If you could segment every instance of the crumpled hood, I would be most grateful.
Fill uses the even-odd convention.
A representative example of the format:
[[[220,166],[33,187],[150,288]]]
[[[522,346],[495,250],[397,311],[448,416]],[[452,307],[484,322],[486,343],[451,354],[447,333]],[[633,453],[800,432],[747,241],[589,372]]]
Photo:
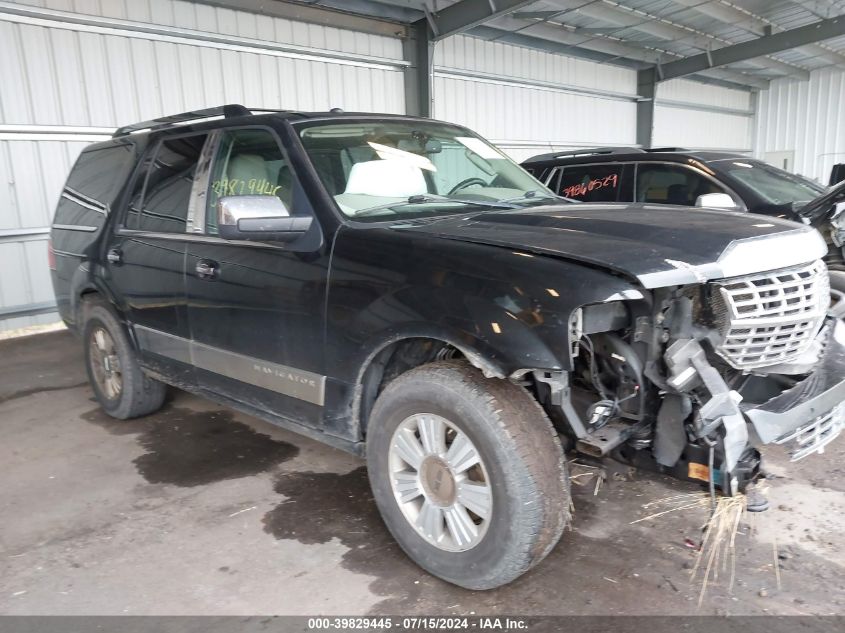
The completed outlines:
[[[826,253],[826,246],[816,230],[792,222],[742,213],[662,205],[573,203],[516,210],[485,212],[471,212],[417,225],[397,225],[397,229],[426,233],[442,238],[500,246],[520,252],[555,256],[599,266],[638,280],[646,288],[681,285],[781,268],[818,259]]]
[[[816,198],[796,208],[795,213],[801,218],[819,228],[827,222],[833,220],[835,213],[835,204],[845,199],[845,181],[835,186]]]

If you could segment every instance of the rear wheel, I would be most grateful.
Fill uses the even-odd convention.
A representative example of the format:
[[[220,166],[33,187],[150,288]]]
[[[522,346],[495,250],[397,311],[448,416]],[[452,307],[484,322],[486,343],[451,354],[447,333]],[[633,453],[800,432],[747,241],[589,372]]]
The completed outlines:
[[[166,394],[166,385],[144,374],[137,361],[134,351],[123,327],[105,303],[98,301],[86,302],[83,310],[84,320],[83,336],[86,366],[89,380],[100,405],[110,416],[120,419],[127,419],[152,413],[162,407]]]
[[[543,410],[526,390],[505,380],[487,379],[466,362],[447,361],[429,364],[409,371],[390,383],[378,398],[369,421],[367,447],[368,471],[376,502],[389,530],[405,551],[419,566],[447,581],[470,589],[489,589],[508,583],[541,561],[556,544],[569,519],[569,484],[559,440]]]

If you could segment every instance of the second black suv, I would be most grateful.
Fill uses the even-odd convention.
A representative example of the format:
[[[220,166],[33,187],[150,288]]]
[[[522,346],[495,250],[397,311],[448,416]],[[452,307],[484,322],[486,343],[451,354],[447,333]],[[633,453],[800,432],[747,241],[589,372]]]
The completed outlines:
[[[839,434],[845,421],[845,324],[827,315],[829,300],[824,243],[814,229],[787,221],[703,210],[693,219],[679,207],[567,204],[479,136],[463,127],[419,118],[368,114],[278,112],[257,114],[234,105],[131,125],[81,153],[61,194],[51,234],[53,282],[62,318],[82,336],[89,379],[103,410],[120,420],[150,413],[162,406],[168,383],[366,457],[372,492],[387,526],[409,556],[425,569],[464,588],[490,588],[509,582],[542,560],[557,542],[569,518],[569,485],[563,447],[655,468],[734,494],[758,473],[758,443],[790,443],[796,459],[819,451]]]
[[[563,151],[534,156],[521,165],[559,195],[585,202],[634,202],[717,208],[766,215],[810,224],[819,229],[829,246],[828,267],[836,273],[831,276],[832,285],[840,292],[845,292],[845,265],[842,245],[831,238],[839,230],[830,223],[831,213],[818,213],[816,201],[824,202],[826,191],[824,187],[810,180],[740,154],[711,151],[693,151],[677,148],[640,149],[623,147],[607,147],[572,151]]]
[[[609,147],[570,151],[562,151],[535,156],[523,162],[522,166],[560,195],[585,202],[638,202],[654,204],[726,208],[802,221],[796,210],[824,193],[825,189],[817,183],[740,154],[711,151],[692,151],[679,148],[656,148],[647,150],[621,147]]]

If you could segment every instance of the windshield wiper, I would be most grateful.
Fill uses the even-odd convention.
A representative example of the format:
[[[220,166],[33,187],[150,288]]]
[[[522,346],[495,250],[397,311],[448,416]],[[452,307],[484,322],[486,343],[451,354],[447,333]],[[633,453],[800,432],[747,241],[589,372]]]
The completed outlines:
[[[576,200],[562,196],[552,194],[552,195],[545,194],[540,196],[536,191],[532,190],[527,192],[521,196],[507,199],[498,200],[497,203],[510,204],[528,201],[541,200],[559,200],[567,202],[577,202]]]
[[[446,196],[427,194],[411,195],[407,200],[398,202],[379,205],[375,207],[367,208],[355,213],[352,217],[354,218],[370,216],[376,214],[380,211],[428,203],[457,203],[466,205],[490,208],[510,209],[517,208],[513,205],[506,204],[505,201],[490,201],[470,200],[461,198]]]

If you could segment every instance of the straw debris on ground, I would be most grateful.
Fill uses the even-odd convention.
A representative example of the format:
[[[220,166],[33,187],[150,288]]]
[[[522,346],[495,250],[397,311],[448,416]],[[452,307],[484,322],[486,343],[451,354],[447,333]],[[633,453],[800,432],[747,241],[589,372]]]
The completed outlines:
[[[695,492],[675,495],[653,501],[642,506],[644,510],[651,510],[650,514],[629,522],[635,524],[646,522],[678,512],[686,513],[698,509],[710,509],[709,517],[702,527],[702,537],[690,575],[690,583],[700,583],[698,604],[700,608],[709,587],[722,580],[727,579],[727,588],[730,593],[733,589],[736,577],[736,538],[747,512],[747,500],[745,495],[739,494],[732,497],[719,496],[713,501],[707,492]],[[781,586],[780,571],[777,564],[778,553],[776,542],[773,546],[777,587]]]

